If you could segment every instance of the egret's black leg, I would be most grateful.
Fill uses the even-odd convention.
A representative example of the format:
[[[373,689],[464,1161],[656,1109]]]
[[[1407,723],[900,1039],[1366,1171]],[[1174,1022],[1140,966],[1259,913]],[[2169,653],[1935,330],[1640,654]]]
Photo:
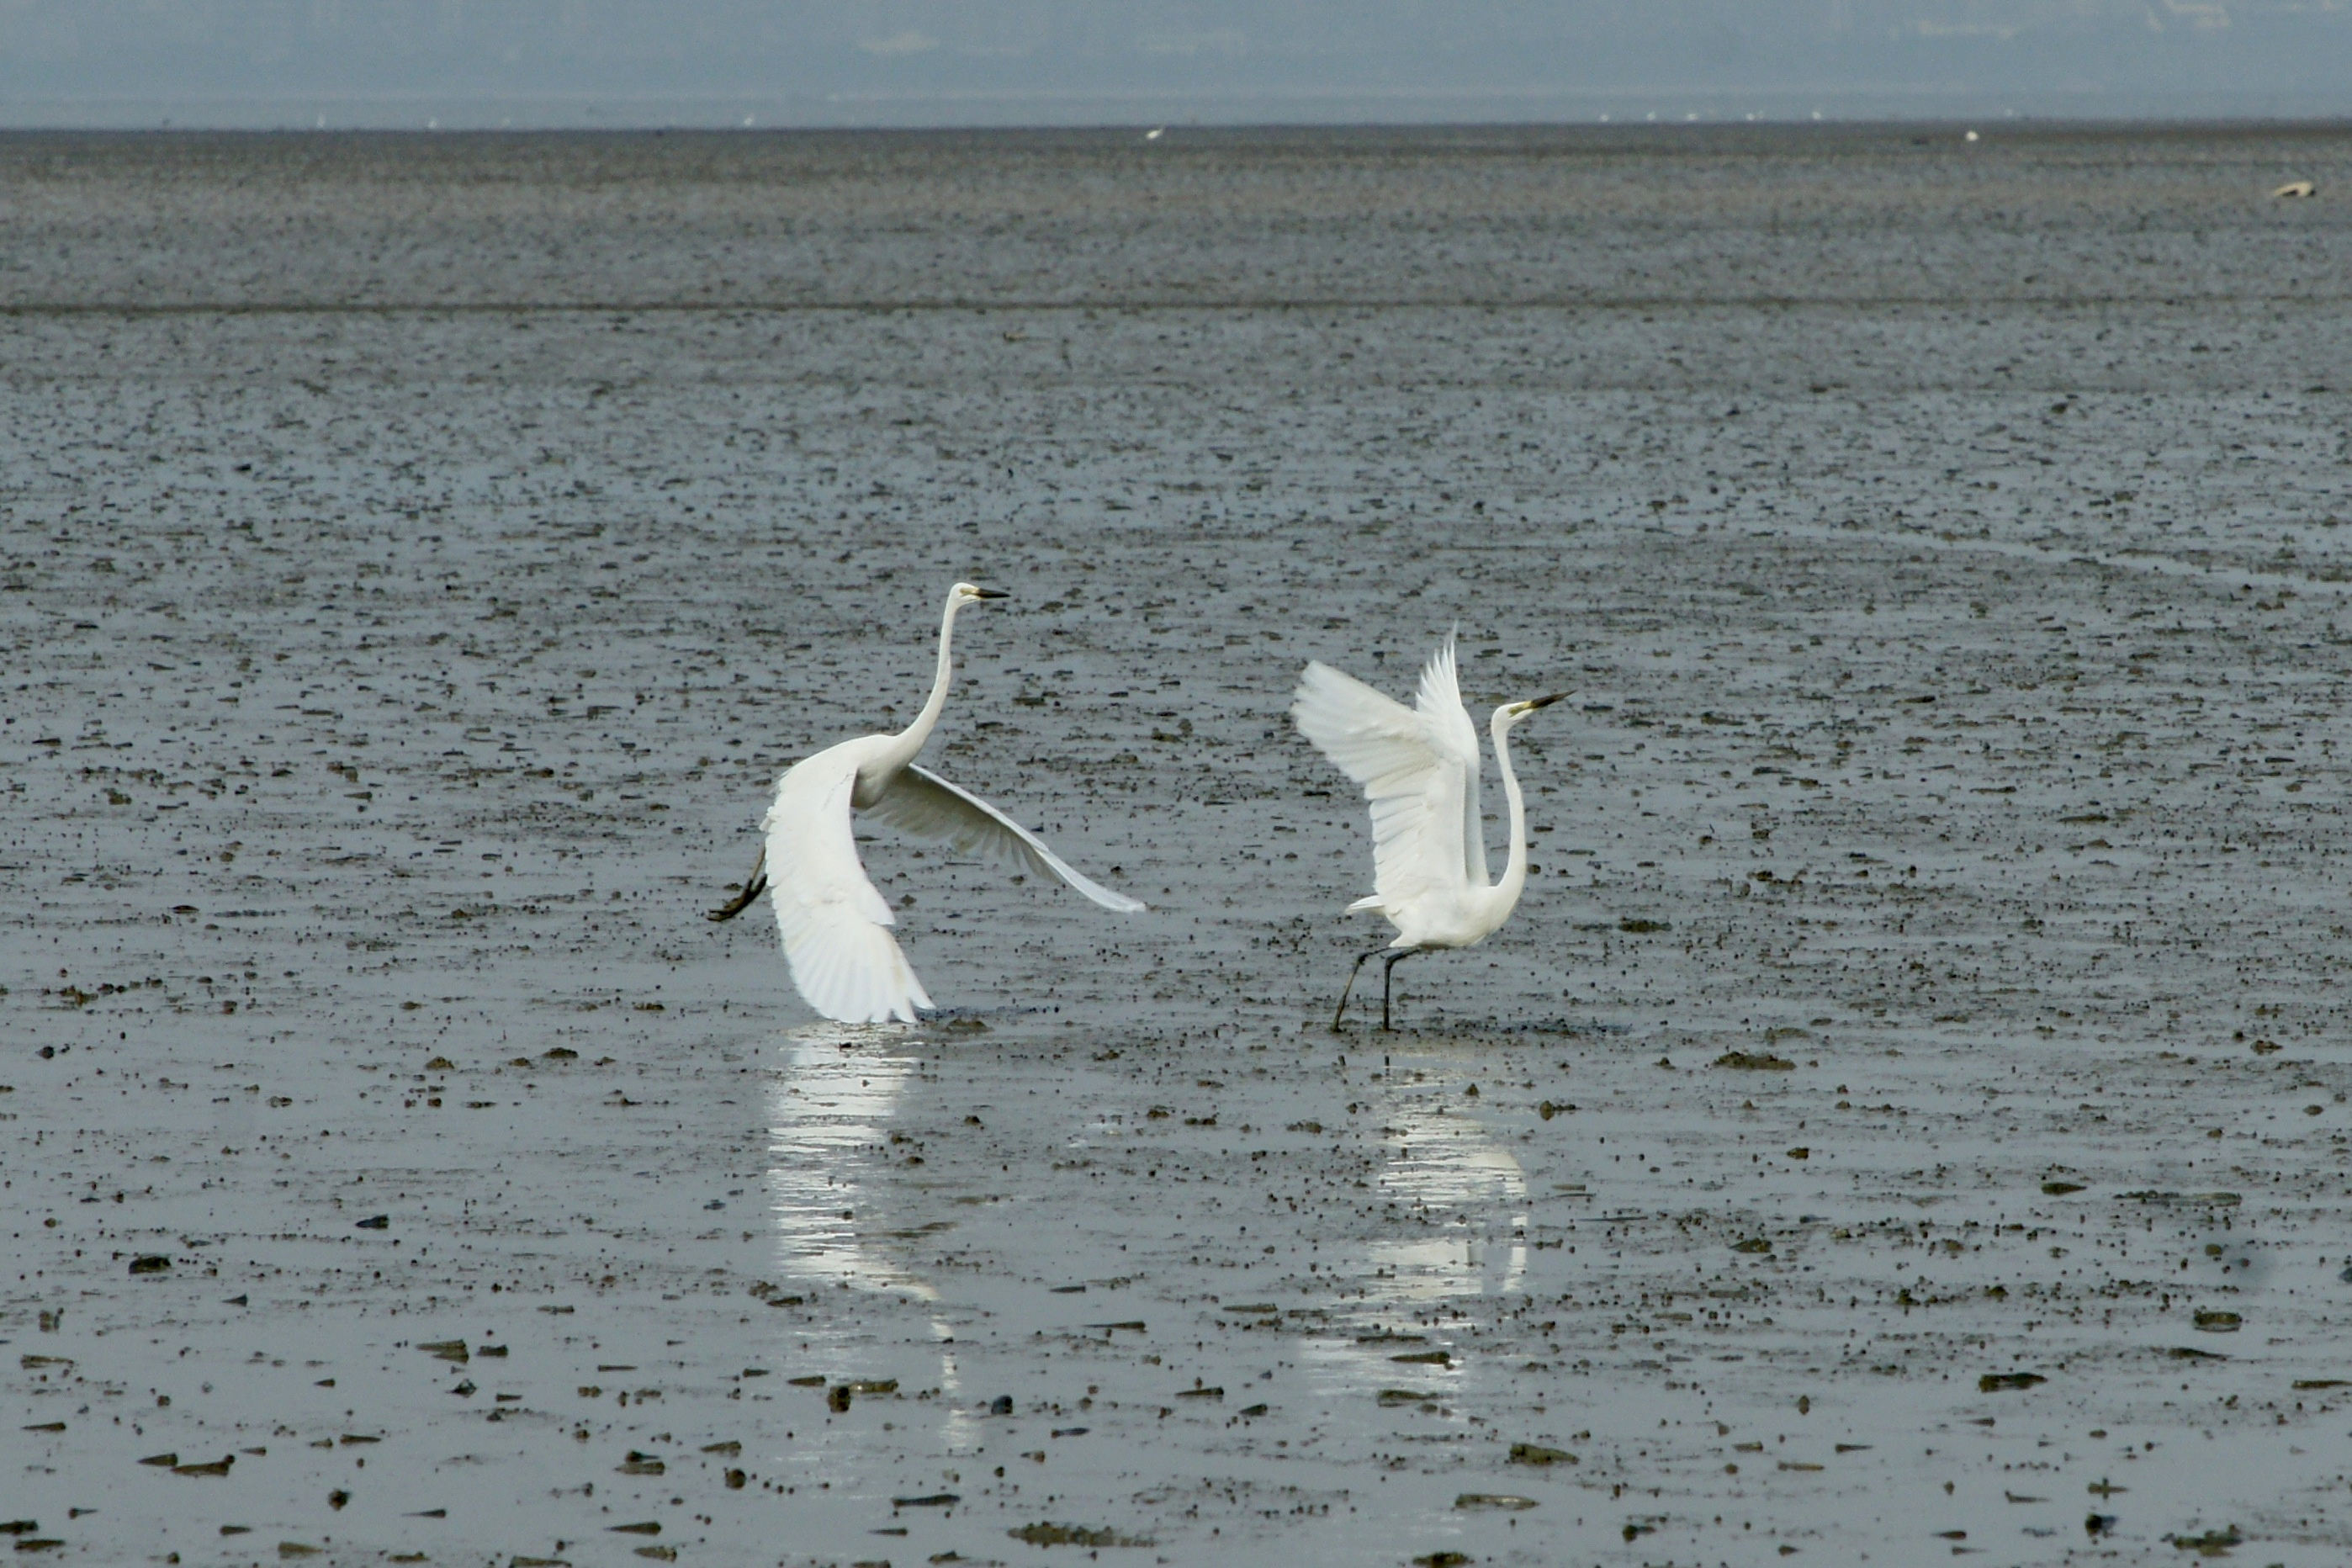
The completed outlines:
[[[751,903],[768,886],[764,871],[764,844],[751,873],[747,879],[742,890],[737,897],[719,909],[709,911],[706,918],[714,922],[723,922],[735,917]]]
[[[1334,1033],[1340,1032],[1344,1011],[1354,983],[1363,964],[1370,959],[1386,949],[1375,948],[1360,955],[1355,963],[1336,1010],[1331,1028]]]
[[[1423,950],[1408,948],[1394,952],[1387,961],[1384,968],[1382,1028],[1385,1032],[1392,1030],[1391,1020],[1391,994],[1393,970],[1401,961]]]

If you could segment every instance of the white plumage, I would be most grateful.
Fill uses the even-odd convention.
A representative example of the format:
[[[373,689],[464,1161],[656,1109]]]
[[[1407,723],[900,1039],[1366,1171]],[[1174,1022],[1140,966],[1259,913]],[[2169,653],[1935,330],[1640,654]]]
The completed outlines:
[[[1122,912],[1141,911],[1143,904],[1090,880],[1055,855],[1036,836],[988,803],[912,763],[938,722],[951,679],[950,640],[955,614],[962,605],[1004,595],[960,583],[950,591],[942,620],[934,689],[915,721],[898,734],[863,736],[838,743],[788,768],[762,823],[763,852],[740,896],[709,918],[730,920],[772,884],[780,937],[794,983],[804,1000],[819,1013],[840,1022],[911,1021],[932,1002],[890,932],[895,914],[868,879],[856,850],[853,818],[858,810],[916,835],[947,839],[958,851],[977,852],[1068,884],[1099,905]]]
[[[866,874],[855,846],[851,804],[858,769],[857,752],[877,738],[868,737],[835,746],[788,769],[763,819],[764,856],[781,940],[795,985],[808,1005],[830,1019],[861,1022],[911,1018],[932,1003],[890,932],[895,915]]]
[[[1375,891],[1349,908],[1379,911],[1396,928],[1388,967],[1414,952],[1474,945],[1505,923],[1522,893],[1528,870],[1524,801],[1507,752],[1507,732],[1520,719],[1559,700],[1565,692],[1496,708],[1490,727],[1509,810],[1510,851],[1502,880],[1489,886],[1479,798],[1480,752],[1475,729],[1460,698],[1454,640],[1449,637],[1423,670],[1414,707],[1410,708],[1318,661],[1306,667],[1291,710],[1300,731],[1364,790],[1370,809],[1375,855]],[[1384,980],[1383,1026],[1388,1026],[1387,986]]]

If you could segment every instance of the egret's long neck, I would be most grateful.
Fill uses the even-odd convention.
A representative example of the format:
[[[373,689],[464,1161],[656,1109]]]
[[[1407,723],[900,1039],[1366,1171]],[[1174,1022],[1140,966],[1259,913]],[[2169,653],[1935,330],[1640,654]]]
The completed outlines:
[[[940,626],[934,686],[924,705],[908,726],[891,739],[891,744],[862,771],[879,779],[894,774],[912,762],[921,750],[941,715],[952,679],[951,655],[951,629],[961,602],[950,596],[944,611]]]
[[[1499,906],[1498,918],[1507,915],[1521,896],[1527,878],[1528,855],[1526,815],[1522,791],[1512,766],[1507,742],[1510,723],[1499,710],[1491,721],[1491,732],[1508,810],[1509,852],[1502,880],[1491,890]]]

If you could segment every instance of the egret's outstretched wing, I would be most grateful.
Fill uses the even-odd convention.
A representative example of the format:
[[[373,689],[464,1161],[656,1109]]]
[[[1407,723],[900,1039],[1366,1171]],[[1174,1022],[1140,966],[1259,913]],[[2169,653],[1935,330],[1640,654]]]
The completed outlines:
[[[1428,713],[1411,710],[1332,668],[1315,661],[1306,668],[1291,711],[1302,733],[1363,788],[1370,804],[1376,862],[1376,899],[1370,901],[1398,910],[1423,896],[1457,892],[1466,879],[1465,795],[1475,776],[1475,732],[1467,768],[1453,742]],[[1449,663],[1445,684],[1452,685]]]
[[[1464,768],[1463,830],[1465,863],[1468,879],[1483,888],[1488,881],[1479,791],[1480,752],[1476,729],[1460,697],[1454,638],[1451,634],[1423,669],[1415,710],[1428,721],[1433,737],[1445,754]]]
[[[987,803],[923,768],[910,765],[900,772],[885,793],[867,810],[868,816],[919,836],[947,838],[958,851],[982,853],[1035,875],[1055,877],[1101,906],[1122,912],[1138,912],[1147,908],[1141,902],[1097,884],[1062,860],[1035,835]]]
[[[856,759],[821,753],[787,770],[763,823],[766,861],[782,941],[796,988],[811,1006],[829,1018],[844,1022],[915,1021],[917,1009],[931,1007],[931,1002],[887,929],[895,922],[887,905],[867,879],[856,850],[851,798],[856,773]]]

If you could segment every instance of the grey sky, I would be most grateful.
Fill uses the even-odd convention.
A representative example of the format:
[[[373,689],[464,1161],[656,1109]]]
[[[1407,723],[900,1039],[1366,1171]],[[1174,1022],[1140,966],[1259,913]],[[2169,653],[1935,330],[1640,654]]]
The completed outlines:
[[[1392,120],[1990,115],[2179,116],[2352,114],[2352,0],[0,0],[0,124],[891,124]]]

